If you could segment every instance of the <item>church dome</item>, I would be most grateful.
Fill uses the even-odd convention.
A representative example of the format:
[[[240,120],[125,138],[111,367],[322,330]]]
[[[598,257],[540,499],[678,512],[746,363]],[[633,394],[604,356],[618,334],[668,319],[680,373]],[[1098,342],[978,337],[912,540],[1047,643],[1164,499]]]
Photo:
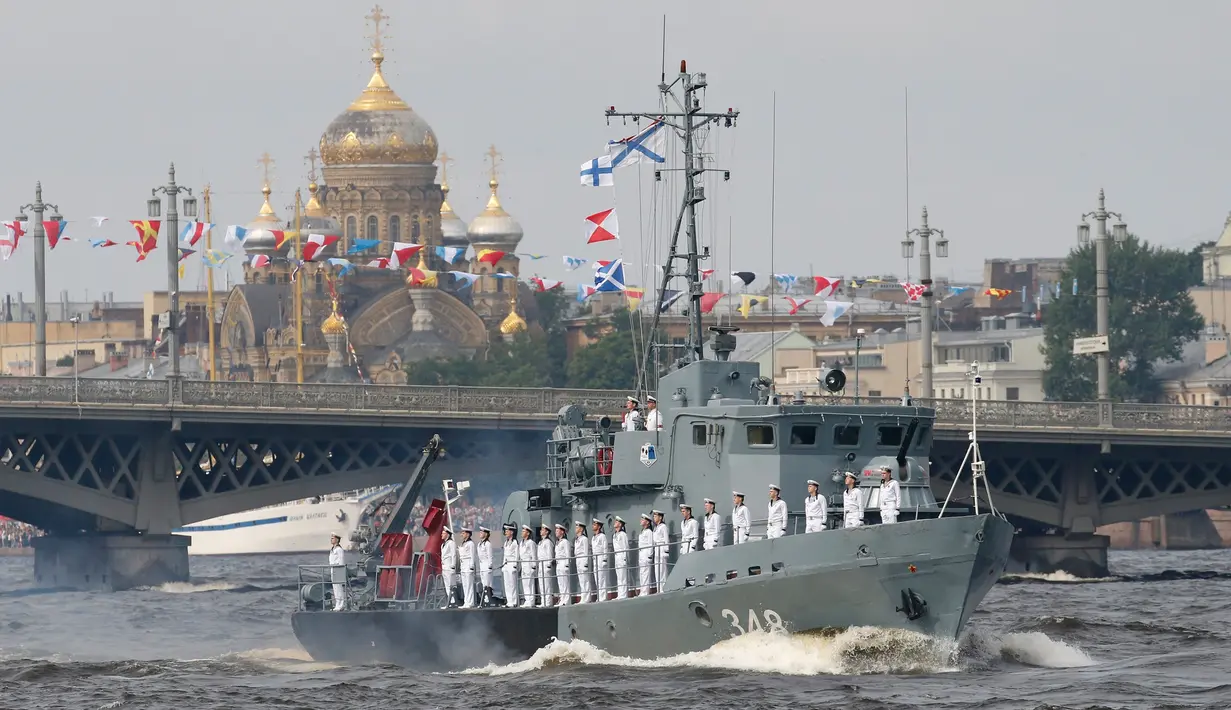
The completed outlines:
[[[471,221],[467,231],[467,236],[471,244],[499,248],[510,252],[517,246],[524,234],[523,230],[519,223],[503,209],[498,197],[498,181],[493,177],[489,184],[491,189],[491,195],[485,209]]]
[[[511,335],[517,333],[523,332],[527,330],[527,323],[517,312],[515,306],[501,323],[499,327],[500,331],[503,335]]]
[[[242,243],[244,250],[250,252],[268,252],[273,253],[287,250],[287,243],[283,244],[281,250],[277,246],[277,240],[271,230],[285,230],[282,220],[277,216],[270,203],[271,187],[267,180],[262,189],[264,202],[256,218],[246,225],[248,232]]]
[[[320,154],[325,166],[368,165],[430,165],[436,160],[438,148],[437,138],[428,123],[404,102],[387,84],[382,73],[383,54],[378,47],[371,57],[375,68],[368,85],[350,107],[332,121],[320,139]]]
[[[441,205],[440,214],[440,225],[443,246],[464,247],[468,245],[468,229],[465,223],[454,211],[447,201],[447,197],[449,189],[447,184],[442,183],[441,187],[444,198]]]
[[[325,335],[333,335],[342,334],[346,332],[345,320],[340,315],[337,310],[338,304],[336,298],[332,302],[332,309],[331,313],[322,323],[320,327],[321,333]]]

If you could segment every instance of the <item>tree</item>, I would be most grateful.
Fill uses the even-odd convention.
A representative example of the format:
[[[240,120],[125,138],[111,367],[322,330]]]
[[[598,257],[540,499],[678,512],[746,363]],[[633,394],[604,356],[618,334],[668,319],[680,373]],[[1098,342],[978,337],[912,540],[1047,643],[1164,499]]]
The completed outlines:
[[[567,364],[568,384],[572,388],[633,390],[636,385],[639,363],[635,355],[639,348],[634,348],[634,340],[640,332],[640,317],[625,311],[612,316],[611,321],[591,326],[589,335],[598,337],[597,341],[575,352]]]
[[[1156,363],[1179,360],[1184,343],[1196,339],[1204,326],[1187,289],[1201,281],[1201,267],[1188,252],[1157,247],[1132,235],[1122,244],[1108,243],[1110,377],[1109,386],[1113,400],[1152,401],[1161,391],[1154,373]],[[1068,401],[1094,401],[1097,397],[1097,364],[1094,356],[1073,356],[1072,349],[1073,337],[1086,337],[1096,333],[1096,283],[1094,243],[1089,243],[1071,251],[1061,277],[1060,296],[1044,310],[1045,392],[1050,399]],[[1075,297],[1067,287],[1075,279],[1079,289]]]

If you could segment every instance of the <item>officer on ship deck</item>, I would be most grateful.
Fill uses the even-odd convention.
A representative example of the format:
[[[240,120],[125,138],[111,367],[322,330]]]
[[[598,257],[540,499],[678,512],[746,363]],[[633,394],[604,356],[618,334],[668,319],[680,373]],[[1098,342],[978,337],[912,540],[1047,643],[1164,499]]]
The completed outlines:
[[[638,408],[639,404],[639,400],[629,395],[626,399],[626,413],[623,419],[622,430],[627,432],[632,431],[636,431],[643,428],[642,423],[642,416]]]
[[[331,546],[329,554],[329,561],[332,584],[332,588],[334,603],[334,611],[343,611],[345,607],[345,590],[346,578],[345,555],[344,551],[340,544],[341,537],[335,532],[330,539]]]

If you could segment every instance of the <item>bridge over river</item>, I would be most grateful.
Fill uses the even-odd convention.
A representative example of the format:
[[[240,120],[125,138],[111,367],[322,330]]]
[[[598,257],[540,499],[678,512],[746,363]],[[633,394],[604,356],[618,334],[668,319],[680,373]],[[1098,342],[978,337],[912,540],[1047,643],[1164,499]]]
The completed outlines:
[[[41,543],[35,574],[64,583],[111,588],[149,582],[149,575],[187,576],[187,558],[178,561],[186,541],[171,530],[212,517],[294,499],[404,480],[430,433],[442,434],[449,454],[437,467],[448,478],[540,469],[545,439],[561,406],[580,403],[591,415],[618,414],[626,392],[593,390],[216,382],[188,380],[113,380],[57,378],[0,378],[0,514],[27,521],[53,533]],[[980,444],[998,507],[1019,523],[1019,560],[1039,572],[1062,568],[1085,576],[1106,573],[1106,539],[1092,534],[1098,525],[1231,504],[1231,408],[1170,405],[978,401]],[[966,450],[973,406],[969,400],[914,400],[937,411],[931,480],[939,495],[946,493]],[[850,399],[820,397],[809,404],[850,403]],[[899,400],[863,398],[861,402],[895,403]],[[72,569],[88,569],[88,581]]]

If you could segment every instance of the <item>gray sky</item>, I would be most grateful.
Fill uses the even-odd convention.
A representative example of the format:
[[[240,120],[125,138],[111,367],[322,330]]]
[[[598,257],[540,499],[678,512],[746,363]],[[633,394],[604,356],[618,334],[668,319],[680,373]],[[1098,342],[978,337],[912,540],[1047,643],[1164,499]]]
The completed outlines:
[[[454,159],[451,201],[464,220],[474,217],[487,198],[484,151],[493,142],[503,154],[501,200],[527,231],[520,251],[550,255],[522,270],[576,282],[560,265],[560,254],[606,259],[619,247],[583,245],[582,216],[610,205],[611,191],[578,186],[578,164],[599,154],[603,141],[632,132],[605,124],[602,107],[652,108],[657,102],[661,13],[667,9],[669,78],[681,57],[710,77],[709,109],[739,108],[744,115],[716,149],[734,179],[712,190],[701,221],[718,253],[709,266],[728,272],[726,224],[732,224],[735,268],[770,272],[771,105],[777,91],[777,212],[773,271],[802,274],[867,274],[904,271],[898,245],[907,219],[902,93],[910,91],[910,223],[924,203],[951,240],[950,259],[937,265],[937,273],[977,279],[984,258],[1064,255],[1073,243],[1079,213],[1091,210],[1099,186],[1135,232],[1155,242],[1184,247],[1216,237],[1231,206],[1226,183],[1231,67],[1224,57],[1231,5],[1224,2],[837,2],[574,2],[388,1],[387,77],[396,91],[429,122]],[[249,222],[260,206],[258,157],[267,150],[278,162],[274,174],[275,206],[284,219],[306,172],[302,159],[330,121],[356,97],[370,75],[365,20],[373,1],[278,0],[209,2],[44,0],[5,3],[0,60],[6,143],[0,178],[0,215],[7,220],[32,196],[36,178],[70,222],[69,236],[132,239],[126,220],[143,218],[150,187],[164,183],[169,160],[193,188],[212,182],[218,224]],[[130,248],[94,249],[77,242],[48,255],[48,292],[69,289],[74,299],[112,289],[121,300],[165,285],[164,252],[138,265]],[[616,176],[626,259],[645,268],[636,222],[648,220],[648,186],[640,210],[627,169]],[[1,292],[33,291],[32,251],[24,244],[13,259],[0,265]],[[101,232],[89,228],[91,214],[113,219]],[[200,283],[195,260],[184,288]]]

